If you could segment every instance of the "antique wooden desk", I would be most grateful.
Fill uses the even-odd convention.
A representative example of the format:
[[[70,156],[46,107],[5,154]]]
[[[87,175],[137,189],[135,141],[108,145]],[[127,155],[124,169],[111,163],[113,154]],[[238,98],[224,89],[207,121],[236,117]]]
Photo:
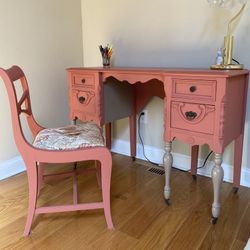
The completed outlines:
[[[165,180],[164,195],[167,202],[170,197],[170,174],[173,161],[171,151],[171,142],[176,138],[192,146],[191,174],[196,175],[199,144],[208,144],[215,154],[215,164],[212,170],[212,177],[214,192],[214,200],[212,206],[212,223],[216,223],[220,210],[220,187],[223,179],[222,156],[224,149],[231,141],[235,140],[234,159],[234,174],[233,185],[237,190],[240,184],[241,166],[246,104],[249,70],[234,70],[228,71],[189,69],[145,68],[67,68],[68,75],[70,106],[70,119],[92,120],[101,125],[106,124],[107,147],[111,147],[111,122],[124,117],[129,117],[130,125],[131,155],[135,160],[136,152],[136,116],[154,95],[164,99],[164,128],[165,154],[163,159],[165,171]]]

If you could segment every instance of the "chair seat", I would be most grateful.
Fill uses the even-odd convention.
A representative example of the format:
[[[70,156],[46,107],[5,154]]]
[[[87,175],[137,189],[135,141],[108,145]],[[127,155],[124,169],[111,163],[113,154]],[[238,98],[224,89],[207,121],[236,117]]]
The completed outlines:
[[[85,122],[78,125],[72,125],[64,127],[45,129],[42,130],[37,134],[33,143],[33,146],[37,148],[49,150],[71,150],[90,147],[94,147],[105,146],[104,141],[102,134],[102,129],[98,125],[93,122]]]

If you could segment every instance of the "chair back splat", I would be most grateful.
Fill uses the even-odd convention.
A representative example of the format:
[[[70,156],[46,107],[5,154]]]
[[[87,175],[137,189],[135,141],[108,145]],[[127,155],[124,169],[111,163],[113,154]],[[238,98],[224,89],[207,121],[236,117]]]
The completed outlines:
[[[96,209],[104,209],[105,216],[107,225],[109,229],[113,229],[110,207],[110,190],[112,163],[112,159],[110,151],[105,146],[101,128],[93,122],[85,122],[78,125],[74,125],[58,128],[46,129],[38,124],[34,118],[32,111],[28,84],[25,75],[20,67],[16,66],[12,66],[11,68],[7,69],[0,68],[0,77],[2,78],[7,90],[11,111],[13,133],[17,147],[25,163],[27,172],[29,189],[29,195],[28,214],[24,231],[24,237],[30,234],[33,218],[35,214]],[[83,170],[73,166],[72,170],[62,174],[58,173],[53,176],[44,174],[44,163],[73,163],[72,165],[76,166],[76,162],[95,160],[95,168],[85,170],[90,171],[95,171],[102,191],[102,201],[90,203],[78,203],[77,192],[77,176],[85,171]],[[73,204],[55,206],[37,207],[37,200],[42,183],[47,179],[57,178],[58,177],[63,178],[73,176]],[[30,144],[26,139],[23,132],[20,117],[21,114],[26,115],[29,128],[34,138],[33,144]],[[22,93],[19,101],[17,98],[17,92],[15,86],[17,80],[21,83]]]

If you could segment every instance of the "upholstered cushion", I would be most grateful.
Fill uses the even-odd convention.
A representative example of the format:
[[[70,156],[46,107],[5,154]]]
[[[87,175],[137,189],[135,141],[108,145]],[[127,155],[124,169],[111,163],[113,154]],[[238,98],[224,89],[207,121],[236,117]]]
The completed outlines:
[[[104,146],[104,139],[102,135],[102,129],[97,125],[93,122],[85,122],[78,125],[73,125],[65,127],[56,128],[48,129],[41,130],[37,135],[33,143],[33,146],[41,149],[52,150],[70,150],[88,147],[93,147]]]

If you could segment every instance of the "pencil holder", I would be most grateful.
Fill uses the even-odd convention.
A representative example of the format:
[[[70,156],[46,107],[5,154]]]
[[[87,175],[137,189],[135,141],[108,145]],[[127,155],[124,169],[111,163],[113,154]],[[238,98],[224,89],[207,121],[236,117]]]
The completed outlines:
[[[102,57],[102,61],[103,67],[110,67],[111,56],[113,52],[112,47],[113,46],[106,45],[108,46],[104,47],[101,45],[100,44],[99,49],[100,50]]]
[[[110,63],[111,57],[106,56],[102,56],[102,59],[103,67],[110,67]]]

